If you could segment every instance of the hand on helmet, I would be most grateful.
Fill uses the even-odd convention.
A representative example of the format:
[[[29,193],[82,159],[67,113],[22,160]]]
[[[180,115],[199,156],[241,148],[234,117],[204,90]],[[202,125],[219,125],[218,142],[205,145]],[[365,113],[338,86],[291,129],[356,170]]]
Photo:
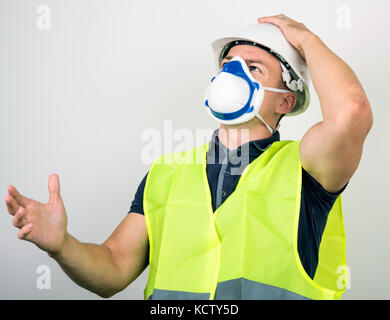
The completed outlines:
[[[303,23],[300,23],[282,14],[279,15],[262,17],[257,20],[260,23],[270,23],[275,25],[279,27],[287,40],[299,51],[303,58],[306,58],[302,49],[302,42],[307,39],[308,35],[313,34]]]

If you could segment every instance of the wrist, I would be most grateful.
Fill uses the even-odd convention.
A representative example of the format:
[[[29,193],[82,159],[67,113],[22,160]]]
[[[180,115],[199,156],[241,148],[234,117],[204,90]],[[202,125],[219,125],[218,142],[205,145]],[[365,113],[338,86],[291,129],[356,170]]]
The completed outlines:
[[[299,46],[297,48],[303,58],[306,60],[307,54],[313,44],[313,43],[317,43],[321,42],[320,38],[315,34],[309,30],[307,30],[303,35]]]
[[[48,254],[51,258],[56,259],[61,258],[59,257],[63,256],[67,246],[68,246],[70,238],[70,235],[66,232],[63,239],[61,246],[57,250],[51,251],[47,251]]]

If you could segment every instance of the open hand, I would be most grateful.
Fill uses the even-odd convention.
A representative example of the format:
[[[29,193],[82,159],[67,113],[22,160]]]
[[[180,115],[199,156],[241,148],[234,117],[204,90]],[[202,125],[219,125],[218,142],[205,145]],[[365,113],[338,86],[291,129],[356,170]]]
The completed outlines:
[[[313,34],[303,23],[300,23],[288,17],[283,14],[278,14],[280,15],[262,17],[257,20],[260,23],[270,23],[278,26],[284,35],[288,42],[298,50],[303,58],[306,58],[302,49],[302,45],[303,41]]]
[[[5,195],[5,199],[8,211],[13,217],[12,223],[16,227],[20,229],[17,236],[21,239],[35,243],[38,247],[51,254],[61,251],[67,230],[67,218],[66,211],[60,193],[59,176],[52,173],[49,177],[48,187],[49,191],[49,202],[45,204],[39,202],[21,195],[15,187],[11,185],[7,186],[9,194]]]

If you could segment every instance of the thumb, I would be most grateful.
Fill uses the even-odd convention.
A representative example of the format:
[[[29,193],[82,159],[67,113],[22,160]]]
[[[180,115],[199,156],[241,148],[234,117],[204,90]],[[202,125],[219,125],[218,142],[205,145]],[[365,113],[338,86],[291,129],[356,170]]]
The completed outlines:
[[[60,200],[61,200],[59,178],[57,174],[51,174],[49,177],[48,187],[49,191],[49,203],[54,204]]]

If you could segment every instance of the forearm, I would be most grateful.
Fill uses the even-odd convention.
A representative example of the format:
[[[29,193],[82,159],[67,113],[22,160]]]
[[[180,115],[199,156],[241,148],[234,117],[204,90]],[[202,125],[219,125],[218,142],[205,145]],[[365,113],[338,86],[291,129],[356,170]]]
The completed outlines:
[[[109,248],[101,245],[87,243],[83,243],[68,234],[65,238],[64,245],[60,252],[53,254],[48,254],[57,261],[65,273],[76,283],[80,286],[102,297],[109,297],[118,291],[123,287],[123,280]]]
[[[313,85],[319,97],[322,112],[324,120],[335,120],[345,116],[356,112],[355,106],[363,111],[370,111],[369,103],[365,93],[358,79],[352,69],[323,43],[320,38],[312,33],[309,33],[302,42],[300,50],[306,59],[310,72]]]

